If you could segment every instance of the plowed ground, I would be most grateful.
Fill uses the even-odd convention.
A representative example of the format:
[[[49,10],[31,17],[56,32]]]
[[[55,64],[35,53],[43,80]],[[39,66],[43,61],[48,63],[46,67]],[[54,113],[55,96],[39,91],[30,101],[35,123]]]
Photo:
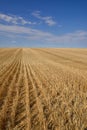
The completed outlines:
[[[87,49],[38,49],[24,48],[22,49],[18,48],[13,49],[9,49],[3,48],[5,49],[0,49],[0,130],[87,130]]]

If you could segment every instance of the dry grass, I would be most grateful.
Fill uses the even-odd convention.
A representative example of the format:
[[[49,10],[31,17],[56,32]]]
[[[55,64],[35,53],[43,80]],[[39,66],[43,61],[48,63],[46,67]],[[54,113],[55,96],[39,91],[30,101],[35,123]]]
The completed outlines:
[[[27,48],[21,49],[20,48],[14,49],[9,49],[3,48],[5,49],[0,49],[0,130],[87,130],[87,49],[39,49],[41,48],[35,49],[36,48],[30,49],[25,49]]]

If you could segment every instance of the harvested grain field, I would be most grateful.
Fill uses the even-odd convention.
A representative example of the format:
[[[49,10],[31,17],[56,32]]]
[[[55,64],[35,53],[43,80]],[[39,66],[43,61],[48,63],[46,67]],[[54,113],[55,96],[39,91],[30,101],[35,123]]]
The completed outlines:
[[[87,130],[87,49],[46,49],[24,48],[20,49],[20,48],[9,49],[3,48],[5,49],[0,49],[0,130]]]

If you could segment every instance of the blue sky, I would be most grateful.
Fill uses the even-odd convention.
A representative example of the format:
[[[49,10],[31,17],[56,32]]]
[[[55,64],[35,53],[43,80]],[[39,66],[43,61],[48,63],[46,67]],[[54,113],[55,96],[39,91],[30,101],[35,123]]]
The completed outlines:
[[[87,0],[5,0],[1,0],[0,3],[0,47],[69,47],[79,47],[86,48],[87,46]]]

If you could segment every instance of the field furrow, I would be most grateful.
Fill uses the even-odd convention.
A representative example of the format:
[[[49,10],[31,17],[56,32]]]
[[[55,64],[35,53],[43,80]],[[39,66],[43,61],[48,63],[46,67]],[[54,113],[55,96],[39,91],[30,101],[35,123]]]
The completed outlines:
[[[53,49],[43,48],[44,49],[38,48],[12,48],[8,49],[4,48],[0,50],[0,130],[86,130],[87,128],[87,59],[87,49],[56,49],[58,48]]]

